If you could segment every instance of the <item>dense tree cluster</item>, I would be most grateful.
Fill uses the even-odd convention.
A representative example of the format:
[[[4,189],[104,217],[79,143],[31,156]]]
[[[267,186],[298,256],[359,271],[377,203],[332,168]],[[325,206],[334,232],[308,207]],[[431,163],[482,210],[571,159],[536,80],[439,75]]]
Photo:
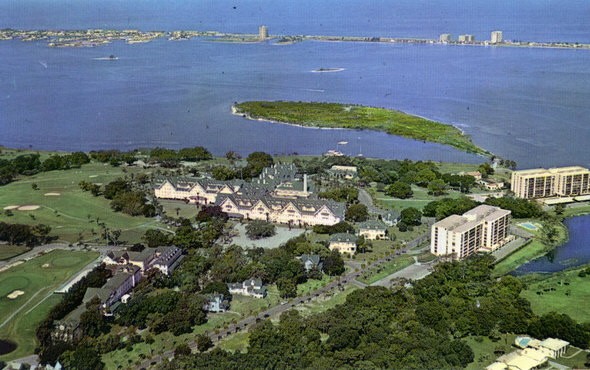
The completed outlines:
[[[445,198],[428,203],[423,209],[423,215],[427,217],[434,217],[438,220],[440,220],[454,214],[460,215],[476,207],[479,203],[469,198],[463,196],[458,198]]]
[[[368,220],[369,216],[368,209],[364,204],[357,203],[359,204],[353,204],[348,207],[345,213],[345,218],[347,221],[358,222],[362,222]]]
[[[319,198],[327,199],[331,199],[335,201],[341,202],[352,203],[358,200],[358,189],[350,186],[340,187],[334,188],[318,193]]]
[[[467,336],[488,336],[495,339],[499,333],[527,333],[538,338],[555,337],[561,338],[586,349],[590,341],[590,327],[576,323],[566,315],[551,313],[538,317],[532,313],[529,302],[519,296],[525,284],[517,278],[509,275],[496,279],[491,277],[493,257],[476,255],[464,261],[440,263],[432,274],[414,283],[412,288],[399,287],[392,290],[379,287],[371,287],[355,291],[348,296],[345,303],[327,311],[304,318],[295,310],[283,312],[277,325],[266,319],[250,329],[248,354],[231,353],[218,349],[201,354],[183,356],[161,365],[160,369],[222,368],[244,369],[275,368],[356,368],[445,369],[464,368],[474,360],[473,350],[461,339]]]
[[[340,222],[333,225],[313,225],[313,233],[324,234],[331,234],[329,235],[340,233],[349,233],[354,234],[355,232],[354,226],[349,223],[345,221]]]
[[[84,164],[89,163],[90,159],[87,154],[80,152],[73,152],[75,153],[60,155],[53,155],[43,161],[40,160],[40,154],[24,154],[18,156],[13,159],[0,159],[0,185],[4,185],[13,181],[17,176],[22,175],[29,176],[40,172],[56,170],[64,170],[72,168],[77,168]]]
[[[43,224],[40,224],[32,226],[23,224],[14,224],[2,222],[0,220],[0,241],[6,242],[11,245],[24,245],[31,247],[49,242],[54,239],[48,235],[51,231],[51,227]]]
[[[485,204],[499,207],[511,211],[514,218],[535,218],[543,216],[545,213],[539,204],[535,202],[525,199],[510,197],[504,197],[498,198],[490,198],[486,199]]]
[[[111,208],[117,212],[122,212],[134,216],[142,215],[146,217],[153,217],[156,213],[156,209],[154,205],[149,203],[146,197],[146,193],[141,190],[133,189],[131,182],[121,178],[119,178],[105,185],[103,193],[104,197],[111,200]]]
[[[264,221],[260,220],[253,220],[245,226],[246,230],[246,234],[248,238],[253,240],[265,238],[270,237],[276,234],[276,229],[275,225],[269,222]]]

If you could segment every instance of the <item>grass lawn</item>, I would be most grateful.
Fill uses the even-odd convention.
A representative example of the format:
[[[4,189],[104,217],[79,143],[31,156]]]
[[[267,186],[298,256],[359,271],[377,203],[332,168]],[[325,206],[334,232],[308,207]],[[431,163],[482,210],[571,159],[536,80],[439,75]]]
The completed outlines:
[[[525,279],[527,283],[527,289],[522,291],[521,296],[525,298],[529,301],[534,312],[540,315],[553,311],[567,314],[575,320],[579,322],[590,322],[590,293],[588,287],[590,284],[590,276],[583,277],[579,277],[578,272],[582,269],[576,269],[553,274],[549,276],[537,275],[531,278]]]
[[[344,303],[348,295],[359,288],[357,286],[349,284],[345,287],[343,291],[336,290],[325,298],[317,298],[309,302],[296,306],[296,309],[304,316],[308,316],[326,311],[339,305]]]
[[[577,347],[569,346],[566,352],[565,356],[551,361],[564,365],[574,369],[583,369],[588,367],[584,365],[587,361],[588,352],[581,350]]]
[[[470,346],[474,353],[474,361],[465,368],[468,370],[478,370],[483,369],[495,361],[498,356],[493,353],[497,349],[502,349],[507,353],[512,352],[515,348],[511,346],[516,336],[511,334],[502,334],[500,341],[494,342],[487,337],[476,337],[472,336],[462,339]]]
[[[14,352],[0,357],[4,361],[25,356],[33,353],[36,343],[34,335],[36,327],[45,317],[51,308],[58,303],[62,297],[51,293],[57,288],[73,277],[76,273],[96,259],[99,254],[94,252],[79,252],[56,250],[9,269],[0,273],[0,339],[10,339],[18,344],[18,348]],[[14,299],[10,299],[6,296],[17,290],[23,291],[23,294]]]
[[[380,266],[374,267],[361,275],[357,280],[369,285],[390,275],[406,267],[411,265],[415,263],[413,256],[403,255],[393,259],[392,261],[384,263]]]
[[[6,260],[19,255],[28,251],[29,249],[30,248],[24,246],[4,245],[0,245],[0,261],[2,260]]]
[[[261,118],[279,122],[296,124],[304,126],[336,128],[365,129],[383,131],[389,134],[448,145],[464,151],[482,154],[490,154],[483,149],[476,146],[471,139],[454,126],[432,121],[402,112],[380,108],[332,103],[298,102],[289,102],[251,101],[237,104],[233,107],[241,114],[246,114],[249,118],[256,119]]]
[[[383,192],[377,191],[373,192],[373,197],[376,202],[387,208],[394,209],[400,211],[409,207],[413,207],[421,210],[429,203],[435,200],[449,197],[452,198],[457,198],[464,195],[466,195],[454,190],[449,190],[445,195],[437,196],[429,195],[427,189],[414,185],[412,185],[413,196],[408,199],[401,199],[392,197],[387,195]]]
[[[95,183],[105,184],[117,178],[125,175],[123,168],[113,167],[97,163],[90,163],[79,168],[63,171],[54,171],[37,174],[6,185],[0,188],[0,210],[7,206],[38,205],[39,209],[31,211],[24,211],[12,210],[13,216],[6,216],[4,212],[0,212],[0,221],[12,223],[37,224],[42,223],[52,227],[52,235],[57,235],[61,241],[76,242],[81,239],[86,242],[105,242],[100,236],[101,230],[96,221],[98,217],[109,228],[122,230],[121,241],[138,242],[146,229],[157,225],[157,220],[141,217],[132,217],[126,214],[113,212],[110,207],[110,201],[102,197],[94,197],[88,192],[84,192],[79,188],[78,183],[83,180]],[[129,173],[135,173],[143,170],[129,167],[125,169]],[[32,183],[38,184],[39,190],[32,190]],[[45,195],[52,193],[60,195]]]
[[[198,209],[196,205],[192,204],[187,204],[181,200],[172,200],[158,199],[159,203],[163,206],[164,210],[168,216],[173,217],[181,217],[189,219],[194,219],[198,213]]]
[[[236,353],[237,352],[246,353],[248,348],[249,334],[247,331],[241,331],[223,339],[216,346],[228,352]]]
[[[316,290],[330,283],[330,282],[336,278],[330,276],[326,274],[323,274],[322,279],[318,280],[309,279],[306,283],[300,284],[297,287],[297,296],[303,296],[306,294]]]

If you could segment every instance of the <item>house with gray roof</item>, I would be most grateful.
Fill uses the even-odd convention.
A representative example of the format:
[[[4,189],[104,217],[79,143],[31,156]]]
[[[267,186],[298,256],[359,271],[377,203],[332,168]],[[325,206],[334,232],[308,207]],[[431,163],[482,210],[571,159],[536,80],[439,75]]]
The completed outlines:
[[[331,251],[336,250],[342,254],[346,253],[350,255],[355,255],[357,248],[357,236],[353,234],[343,233],[338,233],[331,236],[329,244],[329,248]]]
[[[296,258],[301,261],[305,268],[306,272],[308,272],[315,268],[321,271],[323,266],[322,262],[321,261],[321,257],[318,255],[310,255],[304,254]]]
[[[359,230],[358,235],[363,237],[367,240],[382,240],[387,239],[387,226],[383,222],[375,220],[369,220],[359,224]]]
[[[223,294],[210,294],[206,296],[205,295],[206,301],[203,307],[204,311],[216,313],[225,312],[229,309],[229,301],[225,298]]]
[[[232,294],[238,294],[247,296],[251,296],[257,298],[262,298],[266,297],[267,291],[266,287],[263,284],[262,280],[257,278],[252,278],[245,281],[241,283],[228,284],[229,292]]]

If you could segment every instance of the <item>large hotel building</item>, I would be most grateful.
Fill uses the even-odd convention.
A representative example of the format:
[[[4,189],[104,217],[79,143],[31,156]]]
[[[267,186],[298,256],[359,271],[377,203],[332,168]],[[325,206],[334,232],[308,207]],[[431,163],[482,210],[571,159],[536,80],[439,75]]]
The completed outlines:
[[[497,207],[486,205],[481,205],[461,215],[452,215],[434,224],[431,230],[431,253],[438,256],[447,256],[456,259],[462,259],[480,250],[489,251],[493,251],[504,245],[509,239],[508,231],[511,212]]]
[[[545,169],[533,169],[516,171],[512,172],[511,185],[511,190],[517,197],[526,199],[539,198],[571,196],[576,196],[590,194],[590,170],[579,166],[566,167]]]

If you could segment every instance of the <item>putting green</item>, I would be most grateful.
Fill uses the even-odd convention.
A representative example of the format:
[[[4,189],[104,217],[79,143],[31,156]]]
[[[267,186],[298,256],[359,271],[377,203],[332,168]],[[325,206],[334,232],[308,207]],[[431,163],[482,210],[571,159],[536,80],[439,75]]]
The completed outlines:
[[[27,293],[27,289],[30,285],[30,281],[27,277],[23,276],[8,276],[4,278],[0,277],[0,300],[5,299],[7,295],[16,290],[21,290]]]
[[[66,256],[52,259],[49,263],[49,268],[60,267],[60,268],[65,267],[70,267],[79,264],[82,260],[81,256],[77,256],[73,255],[75,256]]]

